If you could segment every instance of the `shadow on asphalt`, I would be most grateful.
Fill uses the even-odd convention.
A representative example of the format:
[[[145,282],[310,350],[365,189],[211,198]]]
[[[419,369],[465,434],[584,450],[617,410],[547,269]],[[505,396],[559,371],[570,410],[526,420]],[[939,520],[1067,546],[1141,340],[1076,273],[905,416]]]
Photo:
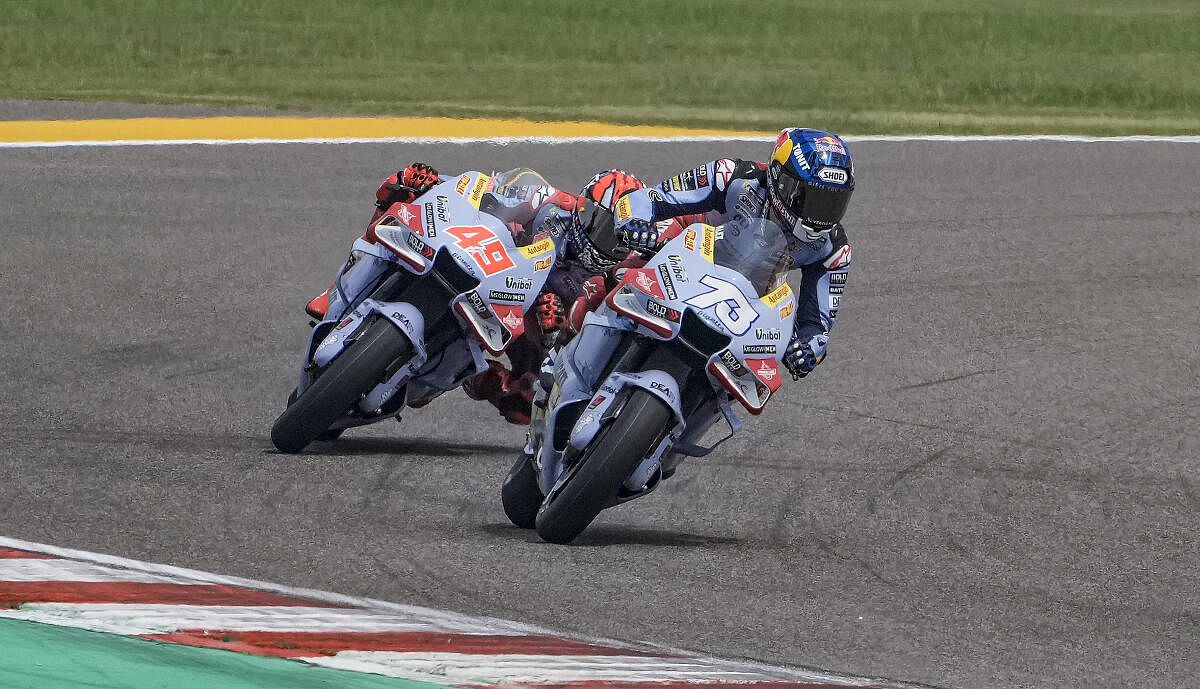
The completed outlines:
[[[419,438],[343,438],[330,442],[315,442],[305,449],[302,454],[314,456],[350,456],[400,454],[404,455],[449,456],[511,454],[515,456],[520,451],[520,447],[506,447],[482,444],[449,442],[442,440]],[[271,448],[262,451],[266,454],[285,454]]]
[[[570,547],[600,547],[622,545],[640,545],[658,547],[698,547],[718,548],[726,546],[744,547],[746,542],[736,537],[695,534],[665,530],[623,526],[608,526],[600,525],[590,527],[571,543]],[[492,523],[479,526],[481,530],[493,536],[528,542],[539,542],[538,537],[533,530],[521,529],[507,523]]]

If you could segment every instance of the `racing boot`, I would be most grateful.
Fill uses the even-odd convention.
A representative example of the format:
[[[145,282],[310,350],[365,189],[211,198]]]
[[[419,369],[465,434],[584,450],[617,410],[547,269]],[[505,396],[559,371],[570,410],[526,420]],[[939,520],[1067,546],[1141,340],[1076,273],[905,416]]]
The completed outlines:
[[[500,396],[495,405],[507,422],[519,425],[529,425],[531,418],[532,401],[538,377],[535,373],[529,372],[518,377],[510,376]]]
[[[470,399],[487,401],[499,410],[500,414],[512,424],[528,424],[536,374],[515,375],[496,360],[488,360],[489,369],[467,379],[461,387]]]
[[[498,400],[504,385],[508,372],[500,362],[488,360],[488,369],[469,378],[462,383],[462,388],[469,398],[476,400]]]
[[[334,281],[327,289],[307,304],[305,310],[309,315],[320,320],[327,320],[341,316],[353,305],[375,287],[380,278],[390,267],[388,262],[359,250],[354,250]]]
[[[319,321],[325,320],[329,305],[329,299],[336,291],[336,284],[331,284],[328,288],[316,297],[308,302],[305,308],[306,313]]]

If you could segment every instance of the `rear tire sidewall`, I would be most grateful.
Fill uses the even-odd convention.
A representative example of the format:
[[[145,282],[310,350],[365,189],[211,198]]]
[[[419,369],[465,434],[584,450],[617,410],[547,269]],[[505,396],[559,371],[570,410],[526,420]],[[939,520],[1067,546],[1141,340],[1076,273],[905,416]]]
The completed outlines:
[[[580,534],[616,496],[620,486],[654,448],[674,415],[672,409],[655,395],[639,388],[632,391],[629,399],[614,419],[598,433],[586,450],[564,486],[555,494],[550,502],[544,502],[536,515],[535,524],[538,533],[544,540],[555,543],[568,543]]]
[[[516,461],[507,476],[501,488],[502,503],[506,515],[513,524],[524,529],[534,529],[537,514],[544,497],[538,484],[538,475],[531,458],[528,454],[522,453]]]

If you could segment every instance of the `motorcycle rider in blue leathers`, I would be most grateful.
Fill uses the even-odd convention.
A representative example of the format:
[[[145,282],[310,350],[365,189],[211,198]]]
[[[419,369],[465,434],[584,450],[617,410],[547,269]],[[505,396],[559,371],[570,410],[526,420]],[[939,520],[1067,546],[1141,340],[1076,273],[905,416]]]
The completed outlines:
[[[835,320],[847,277],[851,251],[844,228],[840,223],[855,185],[853,165],[847,145],[841,138],[821,130],[794,128],[781,131],[767,164],[733,159],[718,159],[669,178],[658,185],[630,192],[625,214],[618,210],[614,229],[644,245],[656,243],[654,221],[690,213],[706,213],[709,224],[726,226],[726,237],[754,219],[767,217],[787,232],[789,268],[801,270],[793,332],[782,361],[796,380],[809,374],[825,357],[829,333]]]

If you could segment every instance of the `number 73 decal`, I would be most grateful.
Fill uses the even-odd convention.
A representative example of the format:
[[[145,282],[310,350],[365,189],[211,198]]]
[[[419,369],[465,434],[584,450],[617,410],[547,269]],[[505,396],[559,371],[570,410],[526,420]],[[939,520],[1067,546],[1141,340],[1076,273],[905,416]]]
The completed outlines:
[[[486,276],[490,276],[511,268],[515,265],[508,253],[505,245],[490,228],[482,226],[455,226],[447,228],[445,232],[455,238],[455,244],[469,253],[474,260],[483,270]]]
[[[741,290],[732,283],[711,275],[705,275],[700,279],[700,283],[710,288],[710,291],[691,297],[684,302],[702,309],[716,306],[715,312],[720,322],[734,334],[740,336],[746,333],[759,314],[749,302]]]

